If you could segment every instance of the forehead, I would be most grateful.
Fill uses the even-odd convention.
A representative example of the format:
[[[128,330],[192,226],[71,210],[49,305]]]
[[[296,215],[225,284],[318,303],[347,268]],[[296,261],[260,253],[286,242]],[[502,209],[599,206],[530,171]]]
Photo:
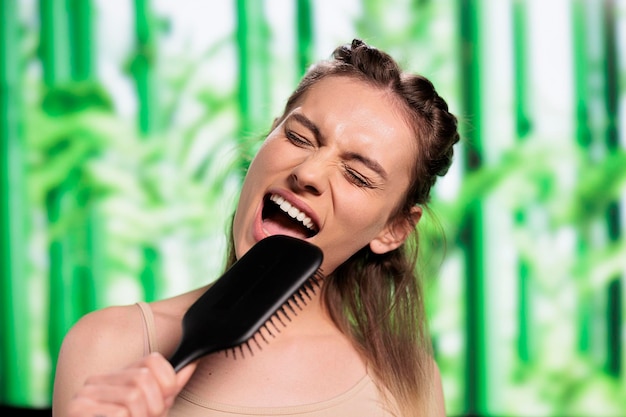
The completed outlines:
[[[408,122],[407,112],[400,100],[390,90],[377,87],[365,81],[346,76],[329,76],[315,83],[301,98],[291,113],[301,113],[315,124],[323,136],[336,141],[339,145],[358,150],[376,158],[389,172],[399,168],[406,174],[410,174],[417,155],[417,143],[415,134]]]

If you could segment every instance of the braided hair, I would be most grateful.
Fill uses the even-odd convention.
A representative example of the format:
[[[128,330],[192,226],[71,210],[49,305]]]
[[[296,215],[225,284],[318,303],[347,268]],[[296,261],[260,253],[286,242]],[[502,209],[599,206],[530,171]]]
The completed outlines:
[[[418,240],[416,232],[399,248],[384,254],[375,254],[366,246],[354,255],[326,278],[323,290],[324,302],[335,324],[348,336],[367,362],[381,391],[402,416],[428,415],[431,399],[434,364],[426,321],[422,286],[416,270]],[[453,161],[453,147],[459,140],[456,117],[450,113],[446,101],[439,96],[432,83],[421,75],[403,72],[392,56],[355,38],[351,44],[339,46],[334,52],[331,59],[314,64],[306,73],[296,89],[287,101],[281,120],[300,102],[310,87],[322,79],[329,76],[353,77],[390,93],[399,103],[408,124],[412,129],[418,149],[409,188],[393,216],[408,218],[414,205],[426,205],[430,200],[431,190],[438,177],[445,175]]]
[[[383,254],[374,254],[367,245],[356,253],[325,278],[322,290],[323,301],[333,321],[342,332],[347,335],[366,362],[380,391],[392,410],[403,416],[417,416],[430,415],[434,374],[434,363],[424,307],[422,284],[416,269],[418,246],[417,229],[399,248]],[[286,103],[283,113],[273,124],[278,125],[300,102],[311,87],[325,77],[352,77],[391,93],[399,103],[407,122],[413,132],[418,149],[409,187],[391,218],[410,220],[413,207],[428,205],[432,188],[438,177],[445,175],[453,160],[453,147],[459,140],[456,117],[449,112],[447,103],[439,96],[431,82],[421,75],[404,72],[390,55],[355,38],[350,44],[339,46],[330,59],[319,62],[310,67]],[[226,267],[232,265],[236,259],[233,242],[231,235]]]

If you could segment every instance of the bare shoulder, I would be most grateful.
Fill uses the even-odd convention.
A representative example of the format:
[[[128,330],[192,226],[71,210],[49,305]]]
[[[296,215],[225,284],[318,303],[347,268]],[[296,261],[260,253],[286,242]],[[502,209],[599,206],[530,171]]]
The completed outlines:
[[[57,359],[53,393],[53,413],[62,415],[68,403],[89,376],[105,373],[121,368],[140,358],[143,354],[143,335],[140,309],[134,305],[103,308],[85,315],[72,326],[64,338],[59,355]]]
[[[74,395],[90,376],[109,373],[126,367],[144,356],[145,336],[145,324],[140,308],[135,304],[114,306],[92,312],[84,316],[73,325],[65,336],[56,364],[53,397],[53,410],[63,410]],[[175,348],[180,337],[180,321],[187,308],[200,296],[204,288],[174,297],[148,304],[154,321],[159,351],[166,355]]]
[[[143,352],[143,335],[140,309],[134,305],[125,305],[106,308],[92,312],[84,316],[73,325],[65,336],[57,362],[57,378],[63,381],[65,377],[83,382],[85,376],[121,367],[142,356]]]
[[[89,375],[123,367],[144,356],[145,334],[145,326],[140,307],[135,304],[120,306],[113,306],[92,312],[82,317],[68,332],[64,339],[58,360],[58,373],[70,369],[74,376]],[[154,321],[157,339],[157,344],[161,347],[160,351],[166,353],[177,343],[180,336],[180,322],[184,313],[204,290],[200,289],[174,297],[150,303],[149,308]]]

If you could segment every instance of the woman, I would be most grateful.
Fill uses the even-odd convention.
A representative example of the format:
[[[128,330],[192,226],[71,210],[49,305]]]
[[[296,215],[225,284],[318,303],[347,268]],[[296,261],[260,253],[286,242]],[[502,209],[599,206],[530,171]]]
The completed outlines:
[[[229,266],[266,235],[283,234],[299,237],[319,246],[325,254],[322,269],[326,275],[321,290],[281,333],[253,357],[240,360],[221,354],[208,355],[175,374],[166,359],[176,347],[181,336],[180,321],[186,310],[207,288],[152,303],[107,308],[85,316],[68,332],[59,357],[54,392],[53,411],[55,416],[231,416],[244,415],[371,416],[445,416],[439,376],[430,351],[420,285],[415,273],[416,250],[415,229],[436,179],[448,170],[458,137],[455,118],[426,78],[403,73],[387,54],[358,40],[336,49],[332,59],[312,66],[287,102],[282,116],[278,118],[248,170],[233,221]],[[296,214],[295,219],[284,213],[290,209]]]

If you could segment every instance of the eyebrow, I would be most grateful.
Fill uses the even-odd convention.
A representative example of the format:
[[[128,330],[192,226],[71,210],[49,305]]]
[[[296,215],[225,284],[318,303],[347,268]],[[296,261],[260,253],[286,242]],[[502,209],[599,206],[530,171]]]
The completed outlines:
[[[385,180],[387,180],[388,176],[384,168],[376,161],[356,152],[348,152],[346,155],[347,159],[356,160],[363,164],[375,172]],[[293,113],[287,118],[292,118],[311,131],[318,143],[324,143],[324,138],[316,124],[301,113]]]
[[[360,162],[375,172],[385,180],[387,180],[387,174],[383,167],[379,163],[374,160],[357,153],[353,152],[349,152],[347,155],[348,159],[355,160]]]
[[[292,113],[289,117],[294,119],[312,132],[315,138],[318,143],[322,143],[323,139],[322,135],[319,129],[315,123],[308,118],[302,114],[298,113]]]

